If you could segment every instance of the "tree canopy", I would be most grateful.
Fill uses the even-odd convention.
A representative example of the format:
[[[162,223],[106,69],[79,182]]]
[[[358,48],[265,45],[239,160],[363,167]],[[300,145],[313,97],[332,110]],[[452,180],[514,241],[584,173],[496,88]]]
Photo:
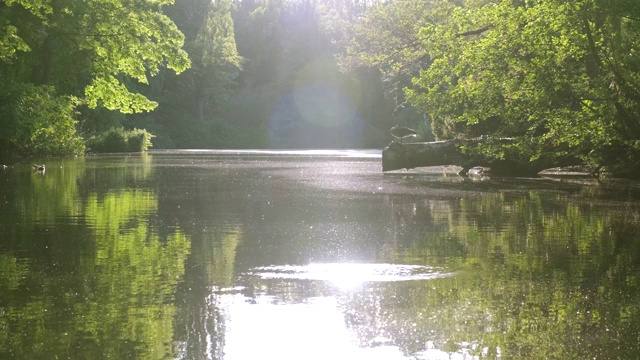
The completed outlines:
[[[416,11],[407,11],[407,1],[398,1],[379,4],[356,25],[357,34],[347,52],[349,58],[370,66],[377,66],[395,73],[410,66],[420,66],[405,90],[409,103],[430,116],[435,136],[440,139],[465,138],[487,135],[512,137],[518,140],[508,151],[514,151],[526,158],[548,157],[550,161],[585,161],[598,165],[609,164],[620,160],[633,163],[639,159],[635,143],[640,136],[640,119],[637,114],[640,106],[640,70],[636,50],[639,44],[640,6],[629,1],[586,0],[570,2],[551,0],[454,1],[450,0],[424,0],[418,6],[425,14],[416,16]],[[505,150],[489,149],[499,158]]]
[[[45,139],[37,139],[39,135],[34,132],[21,135],[26,129],[16,111],[23,105],[21,97],[11,96],[19,87],[27,97],[31,91],[25,91],[24,84],[33,84],[32,93],[41,92],[40,87],[49,87],[53,94],[48,98],[38,97],[39,103],[31,103],[31,111],[44,118],[48,102],[67,102],[72,108],[83,107],[93,108],[100,107],[125,113],[133,113],[153,110],[158,104],[140,93],[139,87],[149,83],[149,77],[156,75],[165,67],[180,72],[189,67],[190,62],[186,52],[182,48],[185,38],[170,18],[163,13],[163,7],[172,4],[173,0],[137,1],[122,0],[70,1],[24,0],[8,0],[0,4],[0,22],[2,29],[0,36],[0,77],[3,83],[1,95],[5,101],[3,105],[4,128],[2,134],[4,150],[17,150],[23,153],[40,153],[39,148],[25,146],[24,136],[31,141],[48,142],[57,141],[56,136],[60,133],[52,133]],[[67,113],[65,123],[72,125],[67,127],[67,135],[75,136],[73,127],[77,120],[74,114]],[[82,145],[71,149],[56,151],[82,152]]]
[[[187,54],[182,48],[184,37],[173,22],[162,11],[162,7],[171,4],[173,0],[162,0],[138,2],[123,0],[70,1],[22,0],[7,0],[0,8],[0,18],[6,29],[1,48],[0,58],[3,62],[3,76],[24,82],[30,81],[38,85],[55,85],[64,94],[77,96],[82,103],[93,108],[100,106],[128,113],[152,110],[157,105],[145,97],[129,89],[127,82],[134,80],[139,83],[148,84],[148,77],[158,74],[160,68],[165,66],[178,72],[185,70],[190,64]]]
[[[473,138],[482,135],[514,138],[511,144],[467,149],[495,158],[514,157],[557,164],[640,165],[640,63],[637,52],[640,42],[640,5],[630,0],[581,0],[568,3],[557,0],[433,0],[359,1],[175,0],[95,0],[5,0],[0,8],[0,153],[80,153],[84,148],[80,135],[91,138],[112,128],[145,128],[155,135],[154,145],[167,148],[276,147],[380,147],[390,139],[388,130],[394,123],[418,128],[421,140]]]

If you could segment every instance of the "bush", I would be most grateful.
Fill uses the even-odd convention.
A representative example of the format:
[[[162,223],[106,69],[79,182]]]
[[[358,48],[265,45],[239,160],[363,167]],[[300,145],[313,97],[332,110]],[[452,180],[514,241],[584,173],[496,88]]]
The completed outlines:
[[[144,129],[134,129],[127,132],[128,136],[127,139],[128,151],[133,152],[141,152],[145,151],[152,146],[151,138],[156,137]]]
[[[77,135],[75,115],[75,98],[67,96],[57,96],[53,88],[49,86],[36,86],[32,84],[4,84],[0,90],[2,94],[1,99],[0,113],[2,128],[0,135],[0,143],[6,143],[2,150],[22,155],[59,155],[82,154],[85,150],[83,139]]]
[[[151,138],[155,136],[143,129],[135,129],[127,131],[122,128],[112,128],[105,132],[95,135],[87,140],[87,146],[91,152],[103,153],[108,152],[140,152],[145,151],[152,146]]]
[[[123,129],[110,129],[105,135],[101,145],[103,146],[104,152],[125,152],[128,150],[127,145],[127,141],[126,136]]]

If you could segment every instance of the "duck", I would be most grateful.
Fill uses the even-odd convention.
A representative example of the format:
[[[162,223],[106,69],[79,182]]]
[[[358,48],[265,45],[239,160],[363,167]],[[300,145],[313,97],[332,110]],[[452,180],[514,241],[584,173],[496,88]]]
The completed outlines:
[[[393,127],[392,127],[390,131],[392,136],[398,139],[400,139],[400,143],[402,143],[403,138],[408,137],[415,137],[417,136],[417,132],[413,129],[397,125]]]

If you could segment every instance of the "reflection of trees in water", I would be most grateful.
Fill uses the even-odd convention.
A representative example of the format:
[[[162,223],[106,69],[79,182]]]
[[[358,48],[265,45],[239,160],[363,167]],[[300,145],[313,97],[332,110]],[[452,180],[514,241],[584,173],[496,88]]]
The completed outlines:
[[[222,312],[223,306],[220,302],[221,299],[217,293],[206,295],[195,289],[188,299],[181,299],[185,303],[179,303],[179,310],[176,323],[176,339],[177,354],[176,359],[223,359],[225,326],[224,314]],[[180,306],[188,307],[188,310]]]
[[[185,235],[177,229],[161,238],[147,219],[157,209],[157,197],[147,190],[119,188],[104,191],[99,195],[92,191],[80,197],[75,183],[84,181],[85,173],[71,166],[62,170],[52,166],[47,178],[37,179],[16,196],[15,209],[7,214],[23,229],[13,249],[5,248],[0,263],[0,276],[7,276],[6,287],[1,287],[0,307],[5,315],[0,322],[0,357],[19,358],[115,358],[158,359],[165,358],[171,353],[172,327],[175,308],[172,300],[178,280],[184,272],[183,264],[190,247]],[[20,206],[32,198],[38,199],[37,206]],[[48,185],[60,192],[52,194]]]
[[[234,230],[218,231],[210,233],[198,234],[192,239],[192,252],[186,264],[188,270],[184,282],[180,285],[181,289],[178,293],[178,312],[176,318],[176,337],[178,352],[178,359],[222,359],[224,354],[225,334],[226,324],[221,296],[232,289],[235,272],[235,259],[236,249],[242,240],[242,234],[240,228]]]
[[[176,292],[177,313],[174,323],[177,359],[223,359],[226,321],[221,297],[233,284],[237,263],[236,252],[244,237],[244,230],[240,227],[239,217],[242,212],[241,203],[237,197],[245,197],[241,187],[235,187],[230,184],[228,169],[211,168],[211,159],[198,159],[188,167],[159,166],[154,169],[157,173],[154,185],[159,194],[158,225],[162,231],[169,231],[174,227],[182,229],[190,236],[191,252],[185,263],[185,275]],[[159,161],[172,161],[168,158]]]
[[[446,237],[440,236],[447,233],[450,227],[451,219],[455,212],[455,200],[429,199],[413,196],[404,196],[400,197],[390,197],[386,198],[386,204],[392,211],[392,235],[384,244],[383,249],[380,253],[380,260],[392,262],[402,262],[435,265],[439,265],[440,261],[433,262],[433,257],[428,264],[425,260],[423,254],[414,249],[420,249],[423,245],[424,239],[427,238],[431,241],[445,240],[436,248],[443,250],[439,256],[456,256],[457,251],[448,247],[456,244],[447,241]]]
[[[374,301],[366,296],[355,297],[344,304],[347,319],[365,344],[381,334],[411,353],[411,345],[405,344],[407,331],[412,331],[411,339],[434,342],[436,346],[449,352],[465,350],[478,355],[484,350],[488,355],[500,353],[507,357],[562,358],[585,358],[594,355],[627,358],[637,350],[640,329],[634,320],[640,311],[640,283],[637,275],[640,265],[638,210],[635,206],[603,203],[598,205],[570,201],[568,195],[531,193],[494,194],[451,200],[394,199],[396,226],[404,230],[397,232],[396,259],[446,265],[461,270],[456,277],[434,280],[402,290],[396,287],[383,288]],[[630,347],[621,347],[626,342],[634,345]]]
[[[340,297],[340,305],[344,314],[346,327],[354,333],[359,346],[368,347],[395,345],[406,355],[412,355],[424,349],[426,340],[434,340],[432,329],[421,327],[420,320],[423,316],[423,310],[415,307],[411,299],[416,288],[416,282],[401,282],[399,283],[390,283],[368,284],[362,288],[362,291],[353,292]],[[425,284],[431,281],[421,282]]]
[[[638,329],[632,319],[637,318],[640,293],[636,276],[638,268],[638,220],[633,218],[636,208],[619,209],[607,205],[573,201],[578,196],[561,192],[515,191],[505,193],[491,192],[456,198],[388,195],[369,200],[322,197],[312,201],[289,190],[290,183],[239,195],[244,186],[224,191],[222,182],[208,179],[197,185],[203,195],[198,203],[190,204],[173,188],[161,188],[164,204],[161,219],[174,222],[192,237],[192,253],[187,264],[187,275],[180,294],[176,333],[184,352],[182,358],[222,358],[225,327],[224,311],[219,294],[233,277],[233,269],[245,270],[251,266],[283,262],[305,263],[319,254],[335,255],[328,250],[342,246],[345,254],[352,255],[366,246],[369,254],[378,255],[377,261],[447,266],[459,271],[456,277],[416,282],[368,284],[360,291],[337,294],[321,282],[268,279],[241,279],[245,288],[241,291],[248,301],[263,296],[277,303],[290,304],[301,303],[313,296],[337,296],[346,322],[361,346],[397,345],[408,356],[424,350],[427,342],[444,351],[497,357],[498,352],[505,358],[581,358],[590,356],[631,358],[637,347],[620,345],[637,343]],[[241,223],[242,238],[250,241],[238,247],[240,229],[208,233],[212,228],[227,229]],[[392,223],[371,223],[370,219],[393,219]],[[314,228],[299,225],[312,219]],[[354,233],[365,235],[354,240],[347,237]],[[167,184],[181,184],[179,179]]]

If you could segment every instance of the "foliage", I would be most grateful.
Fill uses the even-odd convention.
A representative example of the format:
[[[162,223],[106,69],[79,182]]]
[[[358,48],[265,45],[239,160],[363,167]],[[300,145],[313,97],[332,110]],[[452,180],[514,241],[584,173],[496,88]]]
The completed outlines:
[[[166,6],[172,4],[173,0],[134,2],[124,0],[70,1],[12,0],[0,3],[0,78],[3,82],[0,96],[11,99],[11,103],[4,106],[3,119],[7,132],[14,131],[8,138],[9,145],[3,146],[2,152],[12,151],[26,155],[38,153],[58,154],[82,152],[82,139],[74,133],[71,118],[75,110],[85,110],[100,107],[128,114],[153,110],[158,104],[141,93],[152,77],[169,68],[178,73],[189,67],[190,62],[183,48],[184,36],[164,12]],[[89,123],[84,116],[80,116],[84,130]],[[15,111],[8,109],[15,104]]]
[[[127,135],[128,139],[128,151],[133,152],[140,152],[145,151],[152,146],[151,139],[155,136],[143,129],[134,129],[129,131]]]
[[[145,151],[152,146],[151,138],[155,137],[144,129],[135,129],[127,131],[122,128],[112,128],[105,132],[95,135],[87,140],[87,145],[89,151],[101,153],[108,152],[141,152]]]
[[[195,1],[178,0],[173,8],[169,9],[168,14],[185,35],[185,49],[194,65],[179,76],[164,72],[156,79],[152,80],[149,92],[159,99],[159,108],[153,114],[135,117],[134,122],[142,121],[148,129],[159,137],[159,146],[185,148],[205,148],[220,147],[219,136],[215,131],[218,123],[232,120],[221,114],[232,93],[233,83],[241,66],[241,59],[236,49],[233,20],[231,16],[231,2],[227,0],[221,1],[193,0]]]
[[[0,133],[0,142],[5,144],[6,148],[1,150],[16,152],[27,155],[58,155],[81,154],[84,150],[83,140],[77,136],[75,126],[76,122],[74,109],[76,98],[68,96],[57,96],[51,86],[37,86],[30,84],[3,84],[0,88],[2,100],[0,104],[0,122],[2,126]]]
[[[357,19],[343,25],[342,33],[350,34],[340,42],[342,53],[337,54],[338,62],[344,71],[360,71],[364,68],[373,68],[380,72],[384,95],[393,106],[391,115],[394,123],[416,129],[420,140],[425,141],[433,140],[430,117],[420,108],[415,107],[407,101],[403,88],[410,85],[412,77],[418,76],[419,70],[429,62],[429,53],[418,37],[419,30],[424,26],[435,21],[438,16],[429,0],[414,1],[374,2],[372,7],[365,12],[366,16],[359,14]],[[390,126],[388,120],[385,124],[385,129]]]
[[[367,3],[358,1],[348,2],[272,1],[239,1],[233,13],[235,22],[238,51],[243,58],[243,67],[238,77],[236,91],[223,115],[244,128],[265,129],[266,146],[277,148],[344,147],[381,146],[388,135],[393,100],[383,97],[383,88],[380,78],[367,71],[341,72],[335,57],[344,24],[352,21]]]
[[[328,147],[380,146],[389,139],[388,129],[393,121],[412,126],[423,126],[424,113],[407,106],[408,111],[390,120],[392,110],[406,105],[400,82],[379,79],[377,71],[362,69],[348,73],[339,72],[334,55],[351,31],[348,27],[370,6],[371,1],[332,2],[288,1],[176,0],[174,6],[172,0],[133,2],[126,0],[70,1],[13,0],[0,3],[0,76],[13,84],[51,85],[58,96],[75,96],[79,134],[90,134],[105,131],[112,127],[145,128],[157,135],[156,146],[186,148],[253,147]],[[318,69],[327,72],[318,77]]]
[[[149,75],[154,76],[165,66],[180,73],[190,65],[187,55],[181,48],[184,38],[173,22],[162,11],[162,7],[171,4],[172,0],[132,3],[121,0],[100,0],[89,3],[79,0],[60,2],[53,2],[33,0],[14,0],[5,2],[5,6],[0,7],[0,19],[8,25],[8,34],[1,43],[5,60],[16,58],[22,60],[3,64],[2,70],[16,71],[22,83],[29,78],[39,84],[52,85],[68,94],[73,94],[90,107],[102,106],[127,113],[151,110],[157,105],[141,95],[130,91],[124,79],[131,79],[147,85]]]
[[[346,29],[353,35],[344,41],[345,53],[340,54],[341,64],[347,69],[357,68],[362,66],[378,68],[386,77],[393,77],[403,74],[416,74],[424,61],[428,59],[428,50],[423,46],[418,34],[421,28],[433,22],[438,15],[434,10],[430,0],[417,0],[419,1],[405,2],[401,1],[377,4],[366,12],[366,16],[355,22]]]
[[[597,0],[582,0],[569,3],[557,0],[523,1],[504,0],[493,2],[470,0],[465,1],[426,0],[421,12],[402,12],[404,2],[381,4],[371,10],[356,28],[357,32],[348,53],[351,60],[397,72],[420,59],[422,68],[405,91],[411,104],[431,117],[436,138],[442,139],[490,135],[516,138],[517,142],[511,149],[523,157],[535,159],[545,156],[554,162],[572,158],[597,164],[616,162],[632,163],[640,159],[631,144],[640,136],[640,98],[637,91],[640,84],[640,68],[634,50],[640,43],[638,34],[640,6],[623,1],[607,3]]]

